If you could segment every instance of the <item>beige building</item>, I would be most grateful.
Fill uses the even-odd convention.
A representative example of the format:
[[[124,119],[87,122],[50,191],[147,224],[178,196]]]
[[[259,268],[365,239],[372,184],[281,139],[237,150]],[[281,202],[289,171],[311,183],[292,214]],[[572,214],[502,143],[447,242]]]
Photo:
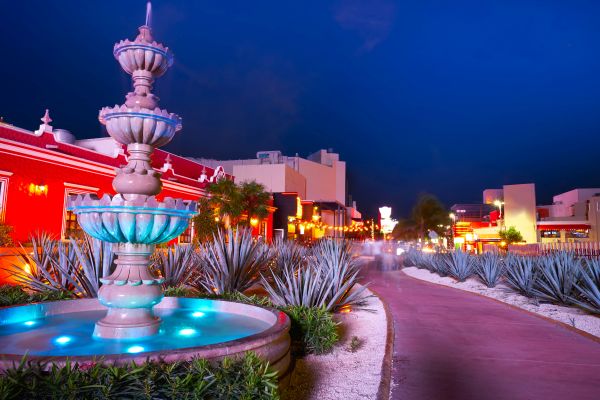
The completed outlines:
[[[272,193],[297,193],[300,200],[312,202],[319,210],[321,221],[325,224],[332,226],[341,226],[348,225],[351,219],[360,219],[361,215],[356,208],[356,203],[347,201],[346,172],[346,162],[340,160],[340,156],[332,151],[322,149],[304,158],[297,156],[285,156],[279,151],[259,151],[254,159],[224,160],[197,159],[206,165],[212,167],[222,166],[225,172],[234,176],[236,182],[255,181],[262,184]]]

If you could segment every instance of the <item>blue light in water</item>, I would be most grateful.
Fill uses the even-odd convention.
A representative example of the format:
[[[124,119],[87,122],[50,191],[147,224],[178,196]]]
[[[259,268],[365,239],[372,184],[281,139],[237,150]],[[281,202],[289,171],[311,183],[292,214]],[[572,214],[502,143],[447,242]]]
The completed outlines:
[[[23,323],[26,326],[32,326],[36,324],[36,322],[34,321],[29,320],[31,321],[27,321]]]
[[[56,338],[55,337],[54,342],[59,345],[64,345],[72,341],[72,338],[69,336],[60,336]]]
[[[203,317],[205,314],[205,313],[200,311],[196,311],[191,314],[192,317],[197,318]]]
[[[196,330],[191,328],[184,328],[179,330],[178,334],[182,336],[191,336],[195,334],[196,334]]]
[[[138,345],[135,345],[128,347],[126,351],[128,352],[126,353],[131,353],[133,354],[142,352],[145,350],[144,347]]]

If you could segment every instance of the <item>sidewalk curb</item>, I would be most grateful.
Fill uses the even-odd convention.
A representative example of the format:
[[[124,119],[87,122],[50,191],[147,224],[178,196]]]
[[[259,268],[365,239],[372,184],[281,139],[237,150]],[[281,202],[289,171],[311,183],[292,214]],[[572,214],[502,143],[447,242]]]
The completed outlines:
[[[377,400],[386,400],[390,399],[391,393],[391,383],[392,365],[394,346],[395,331],[394,328],[393,317],[389,309],[387,302],[372,288],[367,286],[368,290],[380,300],[384,308],[386,316],[386,337],[385,352],[382,363],[381,372],[381,379],[377,394]]]

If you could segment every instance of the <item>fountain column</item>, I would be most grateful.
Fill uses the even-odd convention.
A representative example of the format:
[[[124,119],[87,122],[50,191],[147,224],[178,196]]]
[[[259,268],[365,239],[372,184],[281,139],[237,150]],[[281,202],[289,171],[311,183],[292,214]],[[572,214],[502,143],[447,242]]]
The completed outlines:
[[[151,91],[155,79],[163,75],[172,64],[173,57],[169,49],[153,40],[150,26],[142,25],[134,41],[124,40],[115,44],[113,53],[124,71],[132,76],[134,90],[127,94],[124,105],[102,108],[98,118],[113,139],[126,146],[129,155],[127,165],[119,168],[113,182],[113,187],[118,194],[112,197],[106,195],[99,199],[88,195],[71,198],[69,207],[78,215],[78,222],[87,233],[101,240],[115,243],[116,267],[113,273],[102,281],[103,285],[99,291],[99,301],[108,308],[107,315],[95,325],[94,335],[103,338],[134,338],[157,334],[161,320],[153,314],[152,307],[160,302],[163,297],[161,287],[163,279],[155,277],[149,269],[150,257],[154,251],[156,244],[166,242],[180,235],[187,227],[190,218],[195,214],[196,206],[194,202],[186,204],[181,200],[167,198],[160,202],[154,197],[163,189],[159,172],[151,167],[151,157],[155,148],[167,144],[181,127],[181,118],[158,107],[158,99]]]

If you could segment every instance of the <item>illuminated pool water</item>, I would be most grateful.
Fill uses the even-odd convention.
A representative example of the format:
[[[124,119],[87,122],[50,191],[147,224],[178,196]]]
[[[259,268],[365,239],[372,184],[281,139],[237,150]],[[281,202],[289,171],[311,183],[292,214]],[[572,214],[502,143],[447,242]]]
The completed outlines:
[[[247,337],[263,332],[272,327],[273,323],[264,318],[261,313],[272,312],[255,307],[239,304],[210,300],[169,298],[155,308],[155,314],[163,320],[159,334],[141,339],[122,340],[93,338],[92,334],[94,330],[94,324],[106,314],[105,309],[96,307],[97,300],[80,300],[32,305],[0,309],[0,352],[5,355],[56,356],[98,356],[119,354],[130,355],[161,351],[194,348],[228,342]],[[86,304],[82,307],[73,307],[78,304]],[[167,304],[176,302],[176,306]],[[70,311],[79,309],[84,311]]]

